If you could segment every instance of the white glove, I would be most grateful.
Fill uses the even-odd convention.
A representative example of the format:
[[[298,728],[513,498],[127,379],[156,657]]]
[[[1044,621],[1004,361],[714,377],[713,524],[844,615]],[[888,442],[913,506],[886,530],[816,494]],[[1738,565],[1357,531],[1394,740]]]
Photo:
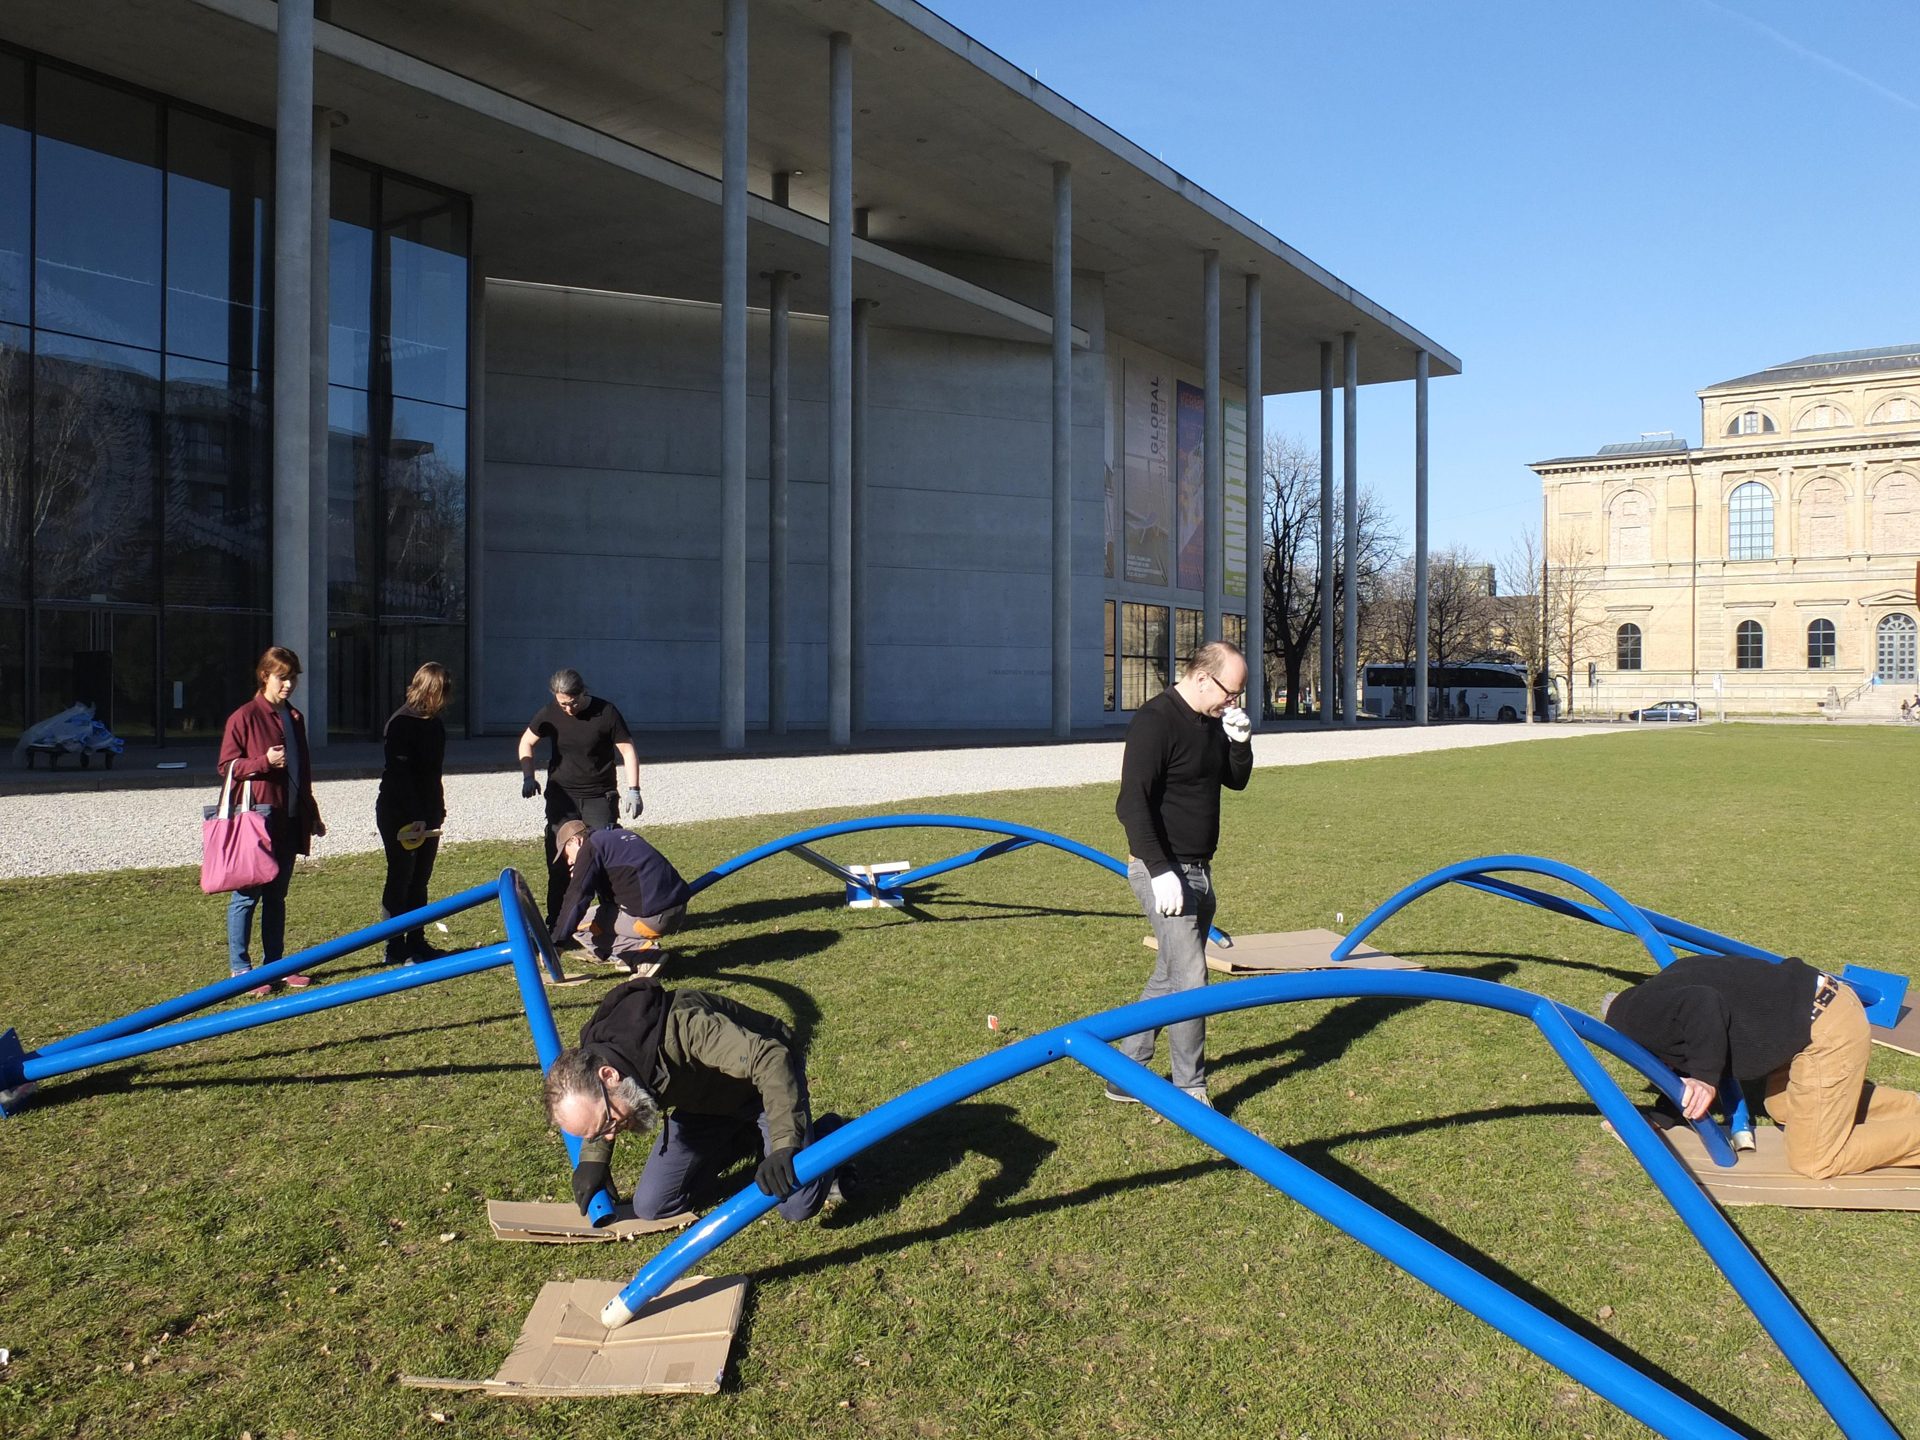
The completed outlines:
[[[1251,731],[1251,721],[1245,709],[1235,705],[1226,708],[1220,717],[1223,728],[1228,738],[1235,742],[1244,742],[1250,739]]]
[[[1181,876],[1176,872],[1171,871],[1150,877],[1156,910],[1163,916],[1177,916],[1183,913],[1185,897]]]

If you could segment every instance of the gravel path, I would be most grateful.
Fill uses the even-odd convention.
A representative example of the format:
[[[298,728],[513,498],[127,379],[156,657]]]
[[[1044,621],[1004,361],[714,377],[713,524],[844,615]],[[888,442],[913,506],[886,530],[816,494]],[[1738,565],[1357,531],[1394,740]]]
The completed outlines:
[[[647,822],[662,824],[884,804],[928,797],[1117,782],[1123,744],[1116,740],[1076,744],[799,757],[750,757],[648,764],[642,759]],[[200,806],[217,798],[211,785],[205,795],[190,789],[135,789],[0,797],[0,877],[25,877],[198,864]],[[1281,766],[1497,745],[1568,740],[1634,726],[1528,726],[1276,731],[1255,737],[1256,767]],[[491,839],[538,839],[544,815],[541,801],[520,799],[518,773],[510,761],[497,773],[448,776],[446,843]],[[331,829],[315,848],[316,858],[380,850],[373,812],[376,780],[319,781],[317,795]]]

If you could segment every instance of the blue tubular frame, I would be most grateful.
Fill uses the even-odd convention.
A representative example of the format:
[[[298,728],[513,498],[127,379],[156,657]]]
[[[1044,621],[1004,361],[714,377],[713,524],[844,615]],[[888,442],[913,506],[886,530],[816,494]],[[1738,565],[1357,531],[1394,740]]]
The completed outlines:
[[[0,1036],[0,1093],[103,1064],[301,1016],[511,964],[542,1072],[563,1048],[539,974],[542,966],[555,981],[563,974],[520,873],[508,868],[494,881],[324,943],[24,1053],[11,1030]],[[491,903],[499,904],[506,941],[407,965],[395,966],[234,1010],[196,1014],[258,985],[318,966],[437,920]],[[603,1192],[587,1212],[596,1225],[611,1219],[612,1200]],[[570,1161],[577,1166],[580,1141],[566,1138]]]
[[[1733,939],[1636,906],[1600,880],[1568,864],[1541,857],[1505,853],[1464,860],[1435,871],[1405,887],[1366,915],[1349,935],[1332,949],[1330,959],[1344,962],[1370,932],[1413,901],[1451,882],[1619,931],[1639,940],[1662,970],[1675,961],[1674,945],[1703,955],[1737,955],[1778,963],[1782,957]],[[1753,1129],[1750,1108],[1736,1077],[1726,1077],[1719,1088],[1730,1131],[1737,1136],[1751,1137]],[[1548,876],[1585,893],[1601,903],[1595,907],[1498,877],[1493,873],[1518,871]],[[1731,1166],[1733,1159],[1720,1160],[1716,1163]]]
[[[1039,843],[1092,862],[1126,880],[1128,870],[1122,861],[1063,836],[1013,822],[947,814],[906,814],[860,818],[806,829],[766,843],[716,865],[688,885],[694,895],[761,860],[838,836],[878,830],[921,828],[978,830],[1007,837],[982,847],[900,873],[875,876],[871,882],[847,875],[848,884],[876,899],[901,892],[914,883]],[[1214,925],[1208,939],[1221,946],[1232,946],[1231,935]]]
[[[1111,1048],[1117,1038],[1193,1018],[1293,1001],[1372,997],[1446,1000],[1531,1018],[1846,1436],[1897,1440],[1897,1432],[1667,1147],[1651,1132],[1622,1090],[1580,1042],[1595,1045],[1639,1071],[1673,1099],[1681,1094],[1680,1079],[1644,1049],[1609,1027],[1543,997],[1469,977],[1424,972],[1320,971],[1245,979],[1143,1001],[1057,1027],[976,1059],[904,1093],[800,1151],[794,1168],[801,1183],[814,1179],[937,1111],[1056,1060],[1070,1058],[1120,1088],[1665,1436],[1730,1437],[1737,1433],[1654,1380],[1281,1151]],[[601,1314],[604,1324],[622,1325],[696,1263],[778,1203],[750,1184],[657,1253]],[[1726,1149],[1717,1129],[1703,1123],[1695,1127],[1710,1148]]]

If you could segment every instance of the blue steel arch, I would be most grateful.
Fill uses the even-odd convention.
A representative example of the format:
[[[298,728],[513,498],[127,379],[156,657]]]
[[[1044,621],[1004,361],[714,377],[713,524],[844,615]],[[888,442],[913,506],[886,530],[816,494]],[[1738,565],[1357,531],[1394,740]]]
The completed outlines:
[[[912,884],[1038,843],[1085,860],[1126,879],[1127,866],[1115,857],[1055,833],[1008,821],[961,815],[917,813],[865,817],[811,827],[768,842],[720,863],[688,884],[690,893],[696,894],[761,860],[796,850],[817,866],[835,874],[854,889],[878,896],[901,893]],[[870,881],[805,852],[807,847],[820,840],[869,831],[911,828],[956,829],[981,831],[1006,837],[985,846],[897,874],[875,876]],[[1217,926],[1210,929],[1210,940],[1230,947],[1232,937]]]
[[[801,1183],[814,1179],[939,1110],[1060,1059],[1072,1059],[1150,1107],[1664,1436],[1733,1440],[1738,1433],[1664,1386],[1326,1178],[1114,1049],[1111,1041],[1192,1018],[1293,1001],[1372,997],[1446,1000],[1530,1018],[1846,1436],[1899,1440],[1893,1426],[1587,1048],[1594,1044],[1643,1074],[1677,1103],[1682,1083],[1662,1062],[1618,1031],[1548,998],[1471,977],[1421,972],[1323,971],[1244,979],[1138,1002],[1054,1028],[957,1067],[894,1098],[798,1152],[794,1168]],[[701,1259],[771,1209],[776,1201],[750,1184],[658,1252],[602,1311],[609,1328],[624,1324]],[[1718,1129],[1702,1121],[1695,1128],[1720,1164],[1733,1163]]]

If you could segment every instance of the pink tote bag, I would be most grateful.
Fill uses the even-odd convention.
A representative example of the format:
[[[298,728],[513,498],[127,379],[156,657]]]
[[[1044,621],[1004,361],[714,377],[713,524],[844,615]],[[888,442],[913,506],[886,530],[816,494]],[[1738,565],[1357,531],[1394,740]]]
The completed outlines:
[[[278,875],[279,865],[274,856],[265,816],[255,811],[251,803],[251,782],[243,782],[241,803],[237,812],[232,805],[232,783],[237,761],[230,765],[223,783],[219,807],[203,820],[203,854],[200,884],[204,892],[211,894],[250,888],[270,882]]]

